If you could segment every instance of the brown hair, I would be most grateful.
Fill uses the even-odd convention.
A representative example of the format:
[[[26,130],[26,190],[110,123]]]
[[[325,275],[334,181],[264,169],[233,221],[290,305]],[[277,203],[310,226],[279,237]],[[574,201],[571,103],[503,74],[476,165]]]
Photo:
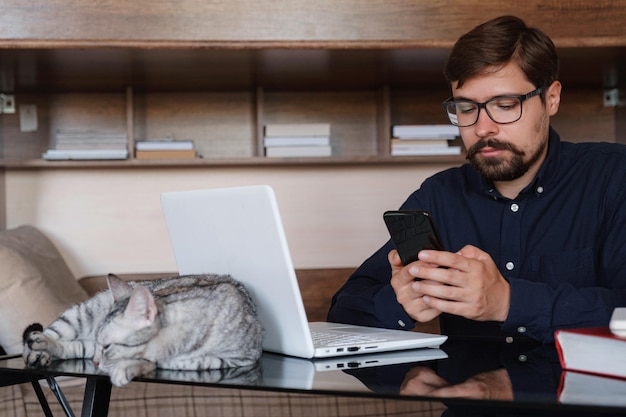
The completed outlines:
[[[537,87],[548,87],[558,78],[559,62],[555,47],[551,39],[543,32],[535,28],[528,27],[523,20],[513,16],[502,16],[486,22],[476,27],[458,39],[453,48],[444,67],[444,74],[449,82],[458,82],[457,87],[461,87],[466,80],[476,75],[484,74],[496,67],[500,67],[512,61],[518,64],[528,80]]]

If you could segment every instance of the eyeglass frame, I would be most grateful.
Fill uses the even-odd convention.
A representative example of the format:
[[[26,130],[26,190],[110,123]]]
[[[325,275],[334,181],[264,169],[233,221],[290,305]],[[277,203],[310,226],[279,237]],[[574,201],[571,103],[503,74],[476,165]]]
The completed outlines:
[[[458,127],[469,127],[474,125],[478,122],[480,115],[480,110],[484,109],[489,118],[495,123],[500,124],[509,124],[517,122],[521,119],[523,111],[523,103],[528,99],[541,94],[545,88],[539,87],[534,90],[526,94],[520,95],[509,95],[495,96],[484,102],[480,103],[468,99],[454,100],[454,97],[450,97],[442,103],[442,105],[451,123]],[[517,99],[520,103],[520,113],[518,118],[512,121],[506,122],[499,122],[494,119],[487,108],[487,104],[496,100],[500,100],[501,99]],[[478,109],[476,120],[470,124],[461,126],[453,121],[450,114],[446,108],[452,103],[468,103],[476,105]]]

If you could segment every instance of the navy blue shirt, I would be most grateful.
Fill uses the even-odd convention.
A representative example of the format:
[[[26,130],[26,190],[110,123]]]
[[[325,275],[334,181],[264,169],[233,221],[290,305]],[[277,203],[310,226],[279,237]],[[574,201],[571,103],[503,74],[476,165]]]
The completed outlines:
[[[447,314],[440,316],[442,332],[450,336],[510,338],[522,337],[552,343],[555,330],[561,328],[607,325],[614,307],[626,305],[626,146],[614,143],[562,143],[557,133],[551,129],[547,157],[534,180],[513,200],[504,197],[468,164],[443,171],[427,179],[402,205],[401,209],[423,209],[431,212],[446,250],[456,252],[469,243],[489,253],[510,286],[510,308],[506,322],[478,322]],[[390,283],[391,271],[387,256],[394,245],[389,241],[358,268],[333,298],[328,320],[388,328],[409,329],[415,324],[398,302]]]

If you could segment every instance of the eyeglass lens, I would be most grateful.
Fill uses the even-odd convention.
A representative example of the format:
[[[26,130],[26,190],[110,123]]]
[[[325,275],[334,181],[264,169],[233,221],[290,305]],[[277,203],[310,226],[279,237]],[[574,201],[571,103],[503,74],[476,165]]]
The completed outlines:
[[[478,119],[480,110],[483,106],[487,113],[492,120],[497,123],[503,124],[515,122],[521,118],[522,105],[521,100],[517,97],[496,97],[482,104],[480,104],[470,101],[461,101],[451,102],[446,105],[446,109],[451,122],[461,127],[469,126],[475,124]]]

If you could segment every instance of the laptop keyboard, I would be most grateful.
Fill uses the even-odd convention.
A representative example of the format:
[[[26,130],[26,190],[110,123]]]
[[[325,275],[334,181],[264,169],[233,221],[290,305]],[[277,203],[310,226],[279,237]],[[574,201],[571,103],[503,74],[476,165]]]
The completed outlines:
[[[312,331],[311,333],[315,346],[336,346],[357,345],[367,343],[381,342],[386,341],[386,338],[375,336],[348,334],[332,332],[320,332]]]

